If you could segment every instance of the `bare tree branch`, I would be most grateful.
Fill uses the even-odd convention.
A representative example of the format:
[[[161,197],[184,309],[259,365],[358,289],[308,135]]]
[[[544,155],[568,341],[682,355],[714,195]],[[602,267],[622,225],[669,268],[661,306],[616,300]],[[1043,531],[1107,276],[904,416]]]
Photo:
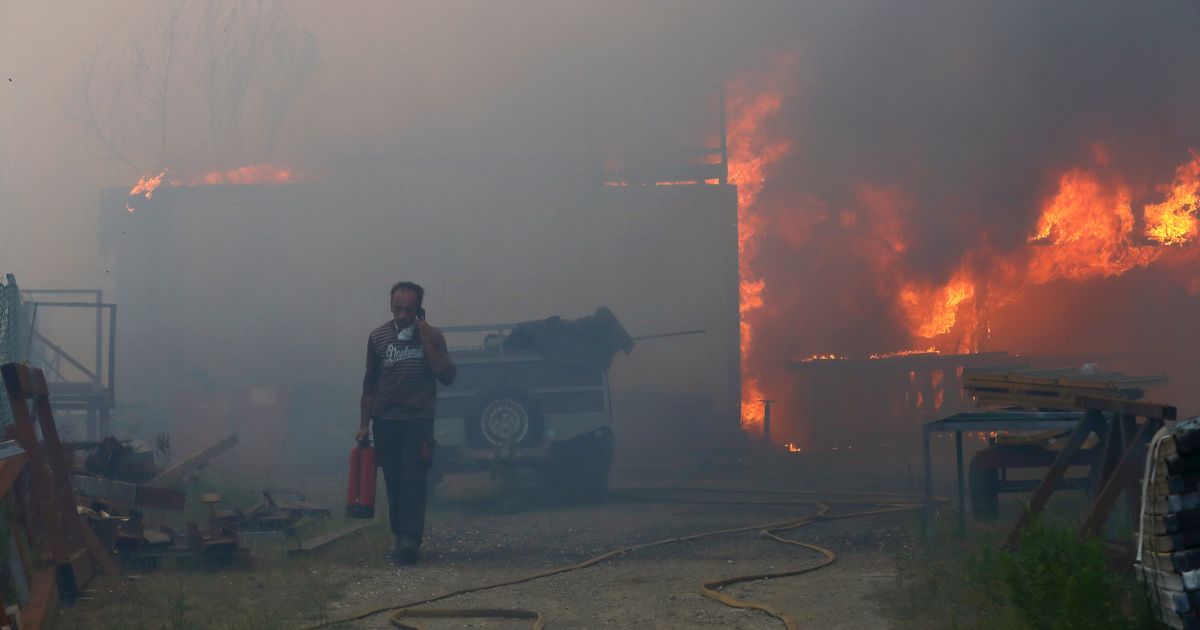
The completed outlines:
[[[124,48],[110,48],[102,41],[90,57],[82,61],[70,81],[67,96],[59,101],[65,115],[82,126],[110,156],[143,173],[137,164],[145,162],[164,168],[180,157],[214,159],[228,163],[270,156],[281,132],[317,65],[318,53],[315,36],[300,27],[279,0],[204,0],[198,3],[175,0],[160,6],[164,12],[130,31]],[[186,111],[189,103],[199,103],[208,116]]]
[[[93,89],[98,65],[102,57],[106,42],[102,40],[89,58],[80,63],[72,73],[69,95],[59,97],[60,107],[66,116],[78,124],[104,147],[111,157],[120,161],[138,173],[144,172],[123,150],[119,131],[112,124],[101,122],[101,115],[93,99]],[[109,82],[115,99],[121,90],[121,85]]]

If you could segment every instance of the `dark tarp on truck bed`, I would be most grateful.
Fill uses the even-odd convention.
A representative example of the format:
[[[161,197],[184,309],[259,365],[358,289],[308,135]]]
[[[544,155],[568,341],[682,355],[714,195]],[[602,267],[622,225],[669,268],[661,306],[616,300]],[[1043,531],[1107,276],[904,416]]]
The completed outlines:
[[[504,350],[509,351],[536,350],[554,361],[565,364],[597,368],[607,371],[616,352],[621,351],[627,354],[633,349],[634,342],[611,311],[605,307],[599,307],[594,314],[573,320],[563,319],[557,316],[518,324],[504,340]]]

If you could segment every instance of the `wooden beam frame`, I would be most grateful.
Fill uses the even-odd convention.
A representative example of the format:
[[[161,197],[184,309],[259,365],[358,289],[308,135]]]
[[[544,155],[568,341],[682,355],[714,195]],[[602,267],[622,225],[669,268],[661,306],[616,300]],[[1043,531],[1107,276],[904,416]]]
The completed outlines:
[[[66,597],[76,597],[91,578],[98,567],[110,575],[119,575],[119,566],[99,542],[78,512],[76,497],[70,482],[71,466],[58,434],[50,402],[49,390],[43,371],[22,364],[8,363],[0,367],[0,376],[3,380],[14,419],[12,430],[19,445],[26,451],[36,512],[41,525],[44,529],[50,558],[57,578],[57,592]],[[35,418],[41,434],[41,441],[34,426]]]
[[[1005,548],[1014,548],[1019,541],[1020,533],[1042,510],[1084,443],[1088,435],[1094,431],[1102,435],[1105,428],[1105,420],[1101,412],[1089,411],[1076,427],[1064,448],[1060,451],[1034,492],[1029,505],[1012,528],[1004,544]]]

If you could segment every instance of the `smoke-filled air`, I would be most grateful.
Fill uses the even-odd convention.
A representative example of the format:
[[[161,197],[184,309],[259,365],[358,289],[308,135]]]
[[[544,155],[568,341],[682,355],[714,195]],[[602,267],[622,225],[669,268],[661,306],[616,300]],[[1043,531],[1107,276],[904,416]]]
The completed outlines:
[[[1038,518],[1053,492],[1076,492],[1081,506],[1059,514],[1086,535],[1148,539],[1116,528],[1195,503],[1190,478],[1160,484],[1174,499],[1152,499],[1155,460],[1182,476],[1188,441],[1174,424],[1200,412],[1200,4],[1184,2],[970,2],[939,0],[573,2],[527,1],[106,0],[102,2],[9,2],[0,7],[0,363],[6,364],[0,486],[14,504],[73,493],[19,527],[50,527],[47,539],[9,533],[25,564],[0,571],[1,619],[27,610],[44,564],[57,572],[55,597],[75,602],[93,574],[116,595],[61,607],[60,622],[99,626],[318,627],[370,606],[418,610],[449,592],[509,593],[562,627],[751,627],[743,624],[917,627],[1018,619],[1031,627],[1096,627],[1065,605],[1032,611],[1005,587],[1004,576],[924,597],[921,572],[945,560],[926,547],[917,570],[903,551],[954,524],[997,518],[1015,550],[1022,530],[1056,534]],[[828,569],[750,594],[716,578],[733,572],[765,578],[763,541],[719,542],[725,530],[758,524],[775,539],[795,527],[830,527],[822,547],[794,541],[832,564],[837,544],[874,536]],[[232,593],[193,572],[192,559],[272,559],[236,575],[269,582],[299,554],[345,571],[279,590],[329,593],[320,603],[282,596],[259,612],[214,613]],[[594,565],[643,553],[669,554],[669,576],[649,578],[622,559],[603,588],[588,559],[614,549]],[[123,576],[143,571],[179,576],[180,594],[134,588]],[[859,584],[867,566],[904,581],[847,592],[828,576]],[[1141,614],[1118,579],[1108,621]],[[84,575],[69,554],[85,537],[96,562]],[[395,571],[429,570],[426,581],[397,586]],[[1003,601],[971,618],[961,601]],[[547,581],[522,575],[570,564]],[[144,603],[195,598],[167,610]],[[862,601],[887,602],[861,618]]]

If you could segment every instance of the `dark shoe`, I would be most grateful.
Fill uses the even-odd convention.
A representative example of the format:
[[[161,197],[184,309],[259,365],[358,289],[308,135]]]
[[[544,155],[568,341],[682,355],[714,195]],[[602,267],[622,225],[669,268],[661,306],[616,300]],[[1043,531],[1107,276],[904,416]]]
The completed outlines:
[[[413,565],[417,563],[418,555],[416,547],[410,543],[406,542],[397,542],[392,551],[391,558],[393,564],[399,566]]]

